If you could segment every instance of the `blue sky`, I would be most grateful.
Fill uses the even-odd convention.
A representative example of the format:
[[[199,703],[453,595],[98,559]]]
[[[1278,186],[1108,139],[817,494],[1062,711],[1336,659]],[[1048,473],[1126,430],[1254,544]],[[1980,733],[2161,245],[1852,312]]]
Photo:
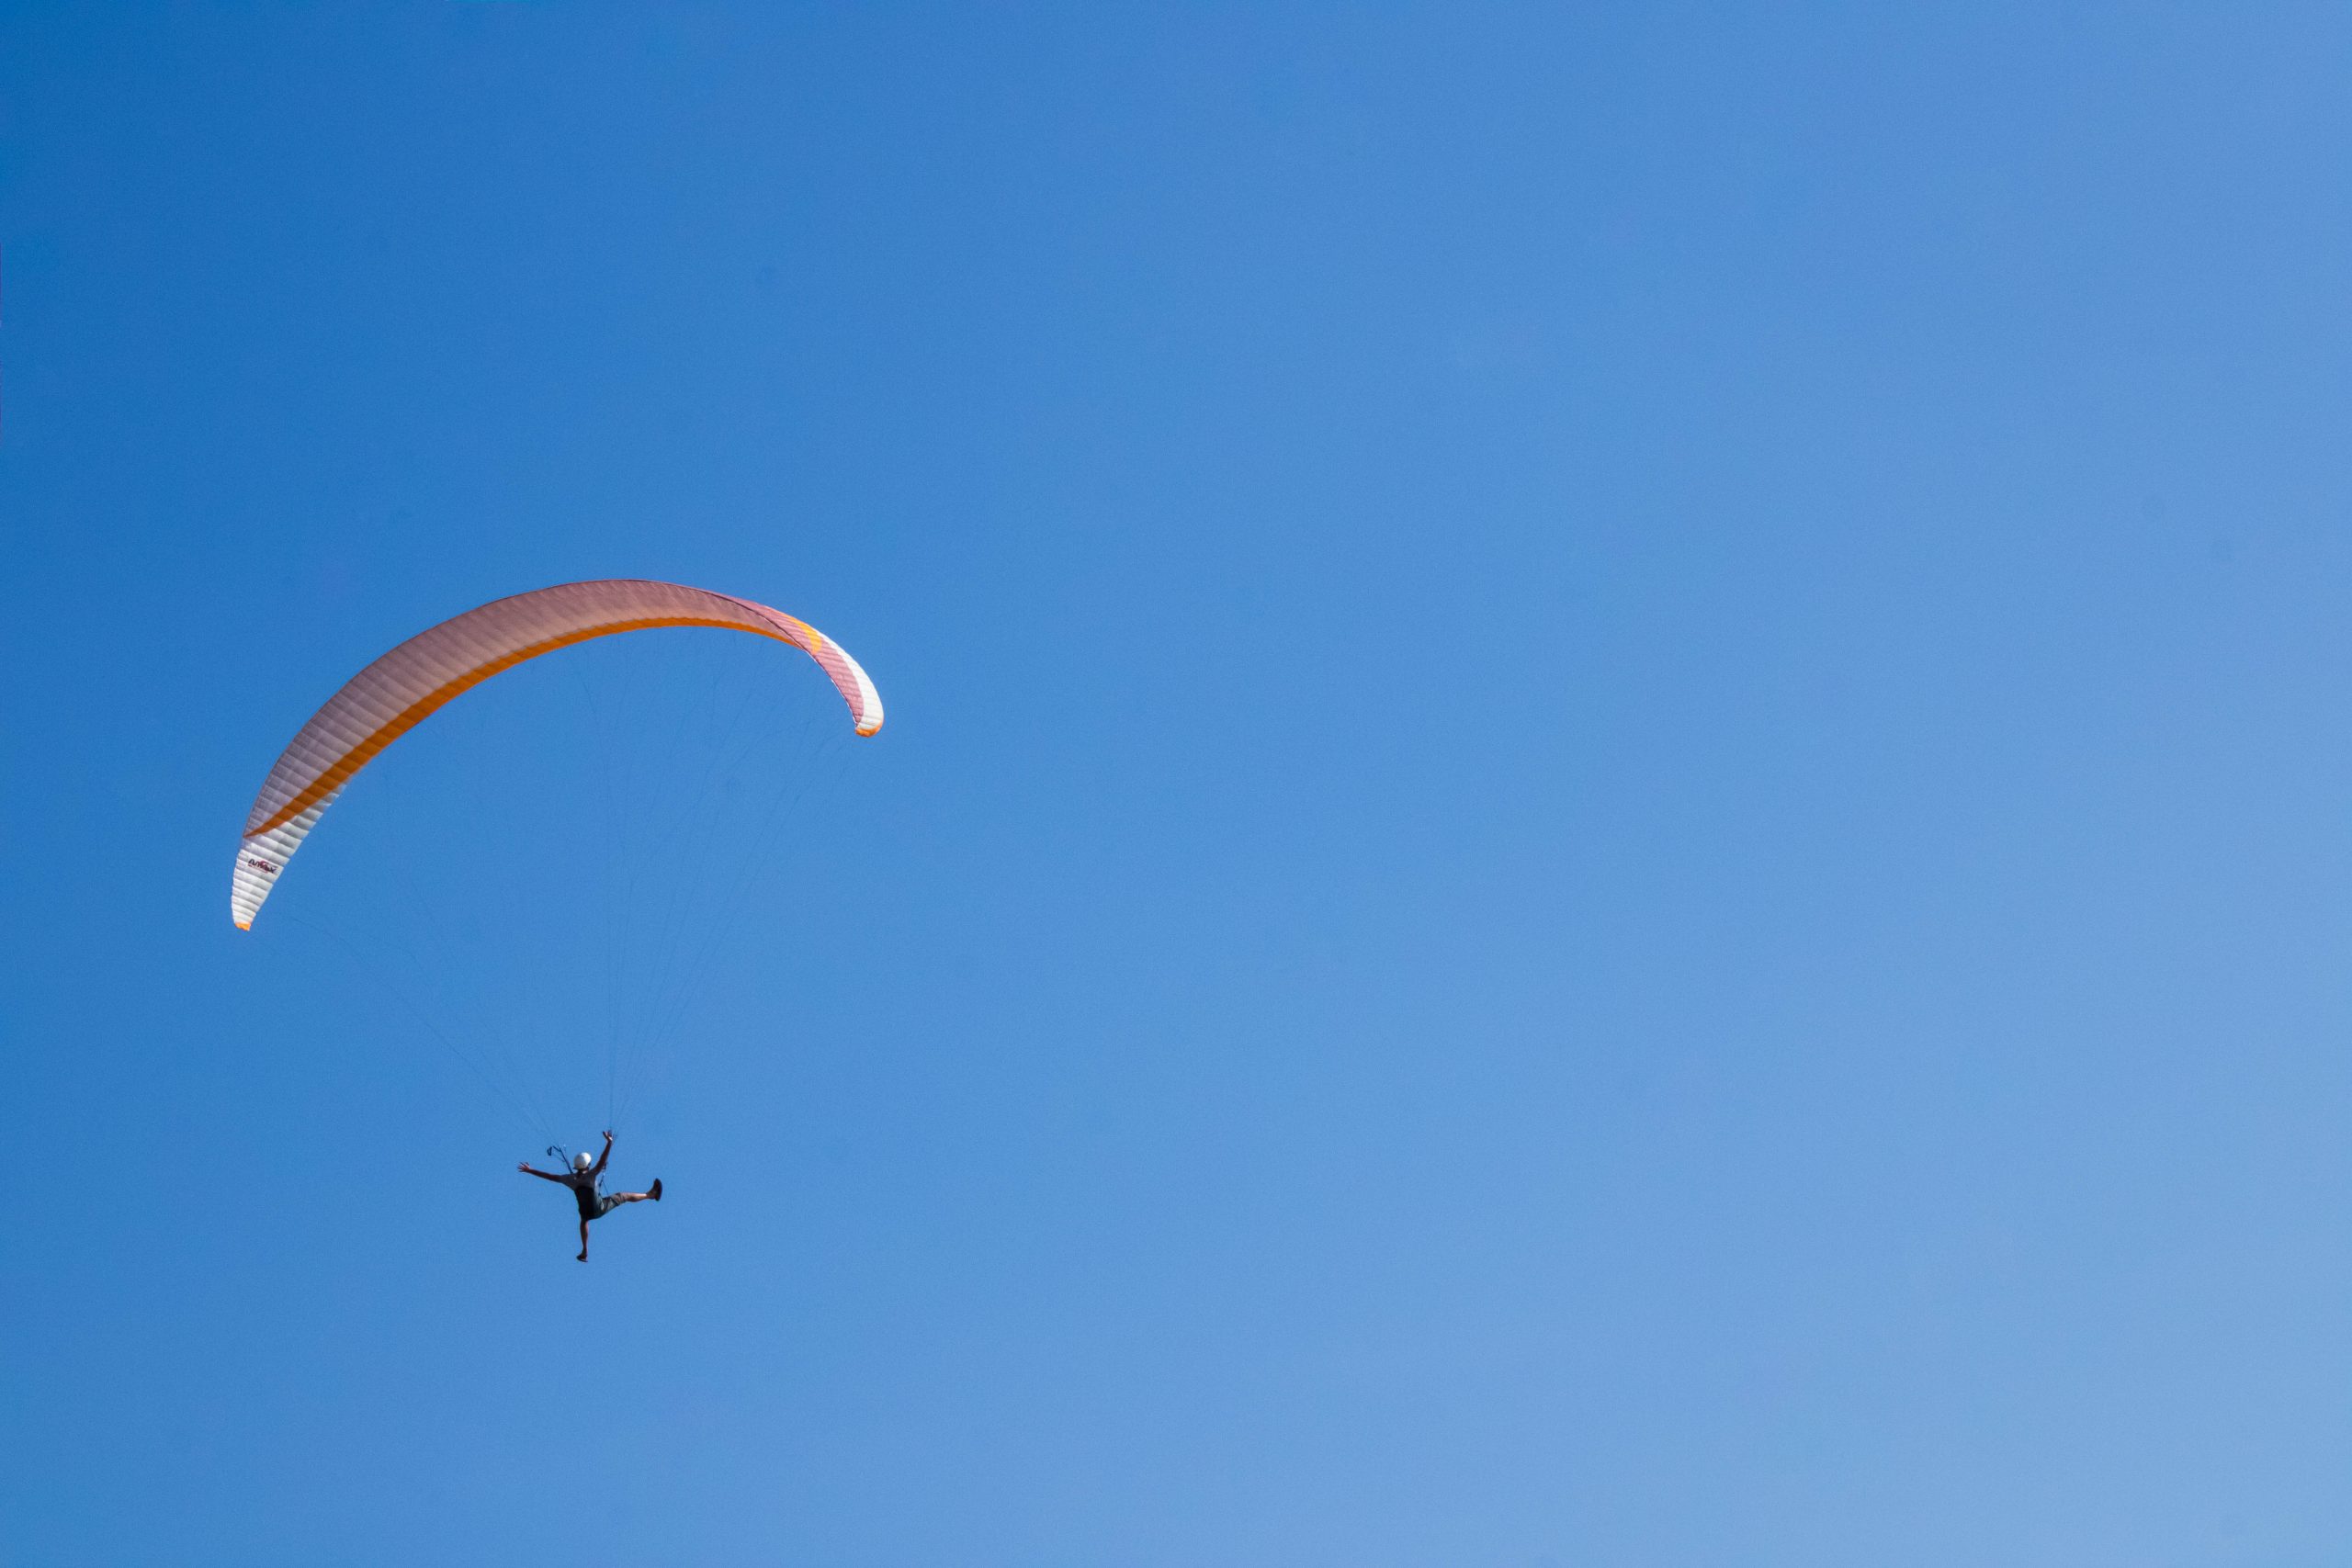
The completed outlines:
[[[580,1562],[1040,1564],[2321,1564],[2349,1547],[2352,955],[2346,101],[2352,21],[2328,7],[1875,6],[10,7],[0,18],[0,519],[6,528],[0,1257],[0,1556],[21,1564]],[[277,749],[342,678],[410,632],[502,592],[612,574],[675,578],[784,605],[856,651],[890,705],[772,861],[616,1161],[672,1195],[605,1222],[582,1269],[560,1197],[511,1172],[542,1140],[290,914],[435,932],[456,1024],[588,1004],[594,829],[514,802],[596,752],[561,671],[465,698],[332,814],[251,936],[224,912],[235,830]],[[804,671],[708,647],[581,659],[660,709],[773,674],[780,734],[825,695]],[[522,1065],[583,1139],[602,1064],[557,1042]],[[401,899],[476,835],[479,889]]]

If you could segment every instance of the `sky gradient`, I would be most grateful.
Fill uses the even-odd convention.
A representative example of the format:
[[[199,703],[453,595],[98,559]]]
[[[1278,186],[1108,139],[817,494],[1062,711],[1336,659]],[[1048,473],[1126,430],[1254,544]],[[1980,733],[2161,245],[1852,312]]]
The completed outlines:
[[[804,1563],[835,1565],[2298,1565],[2352,1552],[2352,862],[2350,17],[2327,6],[564,6],[508,5],[0,9],[0,526],[6,529],[0,1135],[0,1559],[13,1564]],[[889,705],[771,863],[616,1161],[671,1195],[605,1221],[583,1269],[559,1196],[511,1170],[545,1141],[280,910],[435,930],[474,1018],[571,1006],[602,976],[579,945],[614,908],[564,882],[594,825],[512,804],[598,750],[561,672],[465,697],[336,808],[249,936],[225,912],[236,830],[276,752],[339,682],[406,635],[498,594],[602,575],[677,579],[779,605],[843,641]],[[831,698],[806,670],[656,649],[580,664],[679,703],[777,671],[779,734]],[[506,790],[481,904],[448,917],[383,891],[451,853],[463,788]],[[604,1109],[568,1026],[529,1062],[577,1143]]]

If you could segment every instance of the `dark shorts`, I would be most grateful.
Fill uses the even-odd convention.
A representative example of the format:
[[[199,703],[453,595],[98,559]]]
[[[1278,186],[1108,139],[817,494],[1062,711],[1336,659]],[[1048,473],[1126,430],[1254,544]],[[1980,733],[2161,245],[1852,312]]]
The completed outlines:
[[[622,1203],[623,1200],[616,1195],[575,1191],[581,1219],[584,1222],[599,1218]]]

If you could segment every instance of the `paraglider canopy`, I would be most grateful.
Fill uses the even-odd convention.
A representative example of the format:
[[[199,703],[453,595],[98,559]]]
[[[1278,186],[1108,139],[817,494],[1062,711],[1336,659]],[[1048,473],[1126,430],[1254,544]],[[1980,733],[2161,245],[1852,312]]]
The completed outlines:
[[[753,602],[684,585],[645,580],[605,580],[560,585],[494,601],[420,633],[365,667],[311,717],[274,764],[250,812],[232,874],[232,913],[238,929],[247,930],[294,852],[348,781],[393,741],[465,691],[527,660],[596,637],[658,627],[695,626],[749,632],[798,647],[822,669],[844,700],[857,735],[872,736],[883,726],[882,700],[862,668],[840,646],[796,617]]]

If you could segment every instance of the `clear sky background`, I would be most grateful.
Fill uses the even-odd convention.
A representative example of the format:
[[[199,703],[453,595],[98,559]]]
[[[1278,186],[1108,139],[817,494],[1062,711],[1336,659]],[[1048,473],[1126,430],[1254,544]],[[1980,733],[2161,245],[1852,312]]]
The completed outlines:
[[[17,1564],[799,1563],[853,1565],[2322,1565],[2352,1552],[2352,21],[2337,7],[2053,6],[8,7],[0,21],[0,472],[6,1078],[0,1078],[0,1560]],[[427,784],[460,756],[551,779],[588,749],[556,677],[466,698],[333,813],[250,936],[225,911],[235,836],[269,761],[335,683],[406,634],[499,593],[610,574],[677,578],[784,605],[856,651],[890,705],[750,907],[662,1084],[625,1123],[615,1175],[671,1194],[606,1221],[582,1269],[561,1195],[512,1173],[543,1141],[290,916],[334,918],[369,866],[504,854],[487,909],[450,960],[484,1017],[601,978],[540,933],[605,911],[560,888],[582,829],[559,809],[470,827]],[[588,1050],[535,1063],[575,1143],[596,1130]],[[741,639],[794,724],[831,699],[808,673]],[[685,702],[697,667],[649,648],[630,677]]]

